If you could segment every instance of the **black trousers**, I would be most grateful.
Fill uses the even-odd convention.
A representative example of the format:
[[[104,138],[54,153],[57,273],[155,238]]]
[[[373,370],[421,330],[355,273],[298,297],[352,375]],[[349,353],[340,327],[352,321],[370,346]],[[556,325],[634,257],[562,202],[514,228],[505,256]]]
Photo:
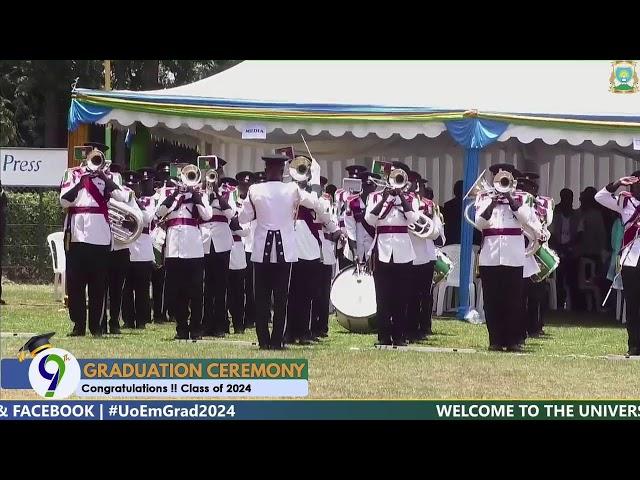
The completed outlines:
[[[243,323],[246,329],[255,327],[255,304],[254,281],[254,271],[253,264],[251,261],[252,252],[245,252],[246,256],[247,267],[245,270],[244,293],[245,292],[244,318]]]
[[[177,324],[176,328],[177,336],[181,338],[198,337],[202,335],[202,310],[203,288],[203,258],[191,258],[187,259],[177,258],[166,258],[165,262],[166,274],[166,288],[168,308],[175,316]]]
[[[291,270],[291,278],[289,286],[287,314],[287,324],[285,336],[286,341],[291,342],[295,340],[307,340],[311,338],[311,323],[312,305],[313,301],[318,295],[322,264],[319,259],[313,260],[306,260],[300,259],[293,264]]]
[[[634,267],[622,266],[622,279],[624,287],[623,293],[626,304],[626,325],[628,336],[628,343],[629,353],[634,354],[640,354],[640,266]]]
[[[229,323],[227,315],[226,294],[229,275],[230,250],[225,252],[220,252],[205,254],[204,259],[204,331],[205,335],[212,335],[229,333]]]
[[[153,267],[151,278],[152,284],[153,312],[153,319],[166,319],[167,308],[166,303],[164,300],[165,294],[165,269],[164,266],[159,268]]]
[[[260,348],[282,348],[284,333],[286,326],[287,296],[292,263],[254,263],[256,320],[256,331]],[[271,298],[273,294],[273,327],[270,333],[268,325],[271,314]]]
[[[151,308],[149,290],[153,266],[153,262],[130,262],[123,292],[122,305],[122,316],[125,324],[133,328],[142,328],[151,321]]]
[[[121,310],[123,289],[125,280],[129,267],[129,259],[130,253],[128,249],[121,249],[123,250],[110,251],[108,257],[108,278],[105,299],[108,295],[109,315],[108,325],[110,330],[119,326],[119,322]],[[103,332],[106,333],[107,329],[107,315],[106,309],[103,318]]]
[[[529,277],[523,281],[523,320],[524,339],[530,335],[538,334],[543,330],[542,309],[542,302],[545,292],[545,287],[544,282],[533,282]]]
[[[565,249],[560,246],[557,250],[560,260],[560,262],[556,270],[557,296],[558,309],[562,309],[567,299],[567,293],[570,296],[572,305],[571,306],[572,310],[584,310],[583,300],[578,287],[578,259]],[[564,287],[566,282],[568,292]]]
[[[330,294],[334,266],[321,264],[319,271],[319,283],[317,286],[318,295],[312,300],[312,312],[311,333],[313,337],[323,334],[328,334],[329,329],[328,325]]]
[[[411,263],[385,263],[380,261],[376,255],[374,274],[374,279],[376,290],[378,342],[384,344],[396,344],[404,342],[406,338],[406,317],[409,298],[409,289],[407,282],[411,273]]]
[[[522,305],[523,267],[497,266],[479,266],[483,290],[484,309],[490,345],[501,347],[515,346],[522,340]]]
[[[244,288],[246,272],[246,269],[236,270],[231,270],[230,268],[227,295],[227,302],[231,315],[234,331],[235,334],[245,330],[244,315],[245,304],[244,293]]]
[[[407,309],[407,334],[410,339],[415,339],[431,331],[431,309],[432,303],[430,300],[435,261],[419,265],[411,265],[409,281],[409,285],[410,290]]]
[[[102,334],[101,322],[104,313],[105,299],[105,289],[107,282],[107,268],[110,246],[96,245],[79,242],[71,242],[69,250],[66,254],[66,285],[70,318],[74,325],[74,331],[84,333],[86,329],[87,319],[86,290],[88,289],[89,304],[88,308],[89,328],[92,334]]]

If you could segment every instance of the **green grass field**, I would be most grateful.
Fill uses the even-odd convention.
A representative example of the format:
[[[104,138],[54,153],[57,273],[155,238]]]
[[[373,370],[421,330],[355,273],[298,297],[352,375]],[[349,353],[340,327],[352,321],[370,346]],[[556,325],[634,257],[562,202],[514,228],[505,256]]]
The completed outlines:
[[[308,358],[310,398],[344,399],[628,399],[640,397],[640,360],[608,358],[626,352],[626,330],[612,320],[590,317],[581,318],[556,315],[548,321],[546,338],[529,341],[524,354],[489,352],[486,326],[439,318],[434,321],[434,335],[419,346],[474,349],[475,353],[377,350],[373,346],[376,336],[349,334],[332,318],[330,336],[320,344],[308,347],[294,346],[283,352],[260,351],[248,343],[256,340],[254,329],[243,335],[230,335],[226,339],[195,342],[176,342],[172,340],[175,333],[174,324],[150,325],[143,331],[126,330],[119,336],[72,338],[65,336],[72,330],[67,311],[54,301],[51,286],[5,285],[2,294],[8,305],[0,308],[0,353],[3,358],[14,358],[28,337],[13,337],[10,333],[43,333],[55,330],[54,345],[68,350],[79,358],[180,358]],[[1,390],[2,398],[36,398],[35,392]]]

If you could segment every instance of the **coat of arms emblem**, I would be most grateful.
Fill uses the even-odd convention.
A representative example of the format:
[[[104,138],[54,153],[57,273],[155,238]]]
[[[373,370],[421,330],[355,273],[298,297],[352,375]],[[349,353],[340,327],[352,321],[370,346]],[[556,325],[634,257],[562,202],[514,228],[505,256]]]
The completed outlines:
[[[636,93],[639,89],[639,81],[636,69],[636,61],[628,61],[616,61],[612,62],[612,69],[610,77],[610,91],[614,93]]]

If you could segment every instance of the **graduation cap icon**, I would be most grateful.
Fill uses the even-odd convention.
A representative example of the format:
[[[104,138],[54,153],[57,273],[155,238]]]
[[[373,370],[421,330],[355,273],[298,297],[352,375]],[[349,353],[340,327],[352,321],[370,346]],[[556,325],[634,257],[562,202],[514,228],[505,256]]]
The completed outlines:
[[[35,336],[29,339],[22,348],[18,351],[18,359],[21,363],[30,353],[32,358],[33,358],[40,352],[47,349],[52,347],[50,340],[55,334],[55,332],[51,332],[49,333],[43,334]]]

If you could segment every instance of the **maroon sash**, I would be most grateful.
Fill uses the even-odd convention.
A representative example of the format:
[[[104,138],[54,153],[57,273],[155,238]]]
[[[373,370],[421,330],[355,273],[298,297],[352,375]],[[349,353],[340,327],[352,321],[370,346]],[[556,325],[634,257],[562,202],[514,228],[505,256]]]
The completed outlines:
[[[364,218],[364,213],[360,205],[360,196],[351,201],[349,205],[351,210],[354,215],[362,213],[361,220],[357,220],[355,221],[361,224],[367,233],[371,238],[375,238],[375,228],[368,223]]]
[[[634,213],[624,225],[625,229],[623,235],[622,248],[621,246],[620,253],[635,239],[639,228],[637,224],[638,220],[640,217],[640,204],[635,209]],[[626,206],[626,202],[630,201],[630,197],[626,197],[623,201],[623,206]]]
[[[312,210],[304,206],[300,205],[298,209],[297,219],[302,220],[306,223],[309,229],[316,239],[321,246],[321,242],[319,232],[322,228],[321,224],[315,222],[312,214]]]
[[[85,188],[90,195],[98,205],[100,212],[104,217],[108,224],[109,223],[109,219],[107,202],[102,194],[101,195],[97,187],[89,176],[85,176],[82,181],[82,187]]]

